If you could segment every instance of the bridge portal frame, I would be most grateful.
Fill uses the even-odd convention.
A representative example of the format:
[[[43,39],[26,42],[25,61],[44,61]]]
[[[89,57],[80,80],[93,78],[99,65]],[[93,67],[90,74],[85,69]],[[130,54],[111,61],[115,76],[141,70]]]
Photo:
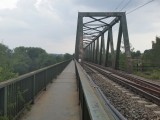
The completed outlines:
[[[109,48],[111,52],[112,66],[112,68],[117,69],[119,69],[119,64],[120,50],[122,39],[122,35],[123,37],[124,45],[124,49],[127,61],[127,72],[130,73],[132,72],[132,65],[130,47],[128,31],[127,24],[126,16],[125,12],[80,12],[78,13],[77,30],[76,36],[75,53],[75,57],[77,60],[81,59],[81,61],[85,60],[99,64],[107,67],[109,64]],[[113,38],[113,34],[112,27],[119,22],[118,38],[117,42],[116,51],[114,49]],[[104,35],[107,31],[108,32],[106,48],[105,49],[105,44]],[[111,18],[115,18],[109,22],[102,21],[105,19],[109,19]],[[84,18],[89,17],[91,20],[86,22],[85,23]],[[102,24],[96,26],[96,24],[90,24],[93,23],[97,23],[97,22]],[[98,29],[101,28],[103,29]]]

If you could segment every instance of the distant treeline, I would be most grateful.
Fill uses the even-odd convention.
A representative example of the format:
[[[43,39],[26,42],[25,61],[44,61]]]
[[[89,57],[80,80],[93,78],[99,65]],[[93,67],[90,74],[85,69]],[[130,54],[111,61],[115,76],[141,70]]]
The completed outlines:
[[[152,48],[148,50],[145,50],[143,56],[143,61],[145,66],[149,66],[160,67],[160,37],[156,37],[156,41],[154,42],[152,42]]]
[[[0,81],[3,81],[29,72],[45,67],[62,61],[67,60],[72,58],[72,55],[68,54],[69,53],[63,54],[49,54],[44,50],[42,48],[30,47],[18,47],[13,50],[9,49],[6,45],[0,43]]]
[[[142,71],[148,71],[157,69],[160,70],[159,67],[160,69],[160,37],[156,37],[156,41],[154,42],[152,42],[152,48],[144,51],[144,53],[139,52],[141,51],[136,51],[135,53],[134,49],[131,49],[131,55],[133,64],[133,68],[135,68],[135,70],[139,70],[138,69]],[[121,53],[120,56],[120,67],[122,67],[126,68],[126,63],[127,63],[125,59],[125,53]]]

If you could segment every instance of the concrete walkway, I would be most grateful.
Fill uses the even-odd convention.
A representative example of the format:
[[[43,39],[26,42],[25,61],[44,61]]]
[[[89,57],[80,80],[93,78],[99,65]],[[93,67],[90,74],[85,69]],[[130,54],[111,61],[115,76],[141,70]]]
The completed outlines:
[[[78,102],[78,93],[76,89],[76,80],[75,73],[74,62],[72,61],[58,77],[50,86],[47,90],[47,91],[43,93],[32,107],[30,111],[21,119],[23,120],[80,120],[80,114]]]

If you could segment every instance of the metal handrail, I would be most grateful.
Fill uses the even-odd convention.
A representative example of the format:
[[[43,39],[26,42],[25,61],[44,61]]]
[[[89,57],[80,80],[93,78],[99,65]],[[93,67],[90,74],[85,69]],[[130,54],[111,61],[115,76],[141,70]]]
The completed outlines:
[[[58,66],[58,65],[68,61],[69,60],[65,61],[51,65],[37,70],[27,73],[23,75],[16,77],[18,78],[14,78],[1,82],[0,83],[0,88],[1,88],[13,83],[25,78],[29,77],[40,72],[48,69],[53,67]]]
[[[46,90],[46,86],[50,83],[51,83],[53,79],[57,77],[68,64],[71,60],[66,60],[68,61],[61,62],[44,68],[28,73],[23,75],[16,78],[11,79],[0,83],[0,117],[6,117],[10,120],[14,118],[17,118],[18,116],[28,104],[33,103],[35,98],[42,90]]]
[[[82,118],[81,116],[82,120],[112,120],[114,119],[109,111],[108,113],[107,113],[104,108],[103,105],[102,105],[100,100],[95,93],[95,92],[92,88],[86,73],[85,72],[78,62],[75,61],[75,65],[76,73],[77,84],[79,95],[79,101],[81,108],[82,114],[81,112]]]

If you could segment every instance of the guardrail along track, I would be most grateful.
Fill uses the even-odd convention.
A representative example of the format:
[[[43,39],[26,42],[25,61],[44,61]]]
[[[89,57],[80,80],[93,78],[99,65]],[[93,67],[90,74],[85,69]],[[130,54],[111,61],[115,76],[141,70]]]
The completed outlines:
[[[126,120],[124,116],[111,104],[110,103],[105,96],[101,90],[92,80],[82,68],[79,63],[75,61],[75,66],[76,74],[77,84],[79,95],[79,100],[82,112],[82,120]]]
[[[112,80],[130,89],[140,95],[144,97],[158,105],[160,105],[160,86],[150,82],[143,80],[127,74],[123,72],[121,72],[107,68],[103,67],[102,66],[89,63],[85,62],[84,64],[96,70],[100,73]]]

